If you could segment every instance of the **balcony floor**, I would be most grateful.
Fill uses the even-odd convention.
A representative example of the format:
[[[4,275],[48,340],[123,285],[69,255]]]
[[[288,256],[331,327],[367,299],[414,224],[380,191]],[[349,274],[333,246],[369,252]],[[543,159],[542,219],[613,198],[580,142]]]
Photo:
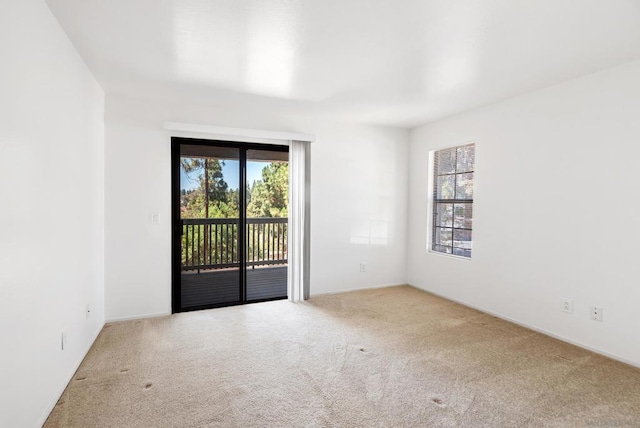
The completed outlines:
[[[183,309],[194,307],[238,302],[240,298],[239,291],[239,269],[225,269],[223,270],[211,270],[198,272],[182,272],[181,277],[181,300]],[[247,301],[265,299],[283,297],[287,297],[287,265],[259,267],[247,269]]]

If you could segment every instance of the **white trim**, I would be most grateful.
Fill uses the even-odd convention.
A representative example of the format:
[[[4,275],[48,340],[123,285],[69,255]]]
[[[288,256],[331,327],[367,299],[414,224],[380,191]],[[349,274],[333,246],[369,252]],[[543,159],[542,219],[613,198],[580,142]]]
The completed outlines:
[[[484,309],[478,306],[470,304],[464,301],[453,298],[426,288],[422,288],[408,283],[409,286],[461,305],[498,318],[504,321],[512,323],[530,330],[576,346],[583,349],[606,357],[629,365],[635,367],[640,368],[640,363],[633,361],[614,355],[602,350],[584,344],[584,343],[570,339],[565,337],[514,319],[498,313]]]
[[[178,137],[190,139],[218,140],[225,141],[247,143],[263,144],[276,145],[289,146],[289,141],[273,139],[244,137],[240,136],[235,136],[215,134],[180,131],[166,131],[170,137]]]
[[[213,135],[222,138],[231,138],[235,140],[239,138],[244,140],[248,139],[255,140],[270,140],[289,141],[293,140],[311,142],[315,141],[315,135],[311,134],[250,129],[246,128],[235,128],[209,125],[185,123],[181,122],[164,121],[163,126],[165,130],[192,133]]]
[[[92,339],[89,343],[84,352],[81,359],[75,364],[73,369],[70,374],[66,378],[67,380],[65,381],[60,389],[58,394],[54,396],[54,398],[40,418],[37,426],[43,426],[46,422],[64,392],[72,380],[80,366],[86,357],[91,348],[104,327],[105,323],[102,323],[101,325],[94,334]]]
[[[468,257],[447,253],[446,253],[435,251],[431,249],[431,245],[430,244],[428,250],[427,248],[427,253],[429,254],[450,258],[467,261],[469,262],[473,261],[473,257]]]
[[[408,286],[415,288],[417,288],[410,285],[406,283],[402,283],[398,284],[381,284],[377,285],[367,286],[356,288],[345,289],[312,294],[311,297],[315,297],[319,296],[328,295],[347,293],[359,291],[370,290],[395,287]]]
[[[122,317],[108,319],[106,322],[107,324],[110,323],[126,321],[145,319],[151,318],[155,318],[172,315],[171,312],[165,312],[161,313],[157,313],[138,315]]]
[[[428,162],[427,169],[428,173],[427,180],[427,191],[426,234],[426,248],[427,253],[431,253],[432,242],[433,238],[433,207],[434,203],[433,198],[433,189],[435,185],[434,175],[435,161],[435,152],[440,149],[429,150],[428,157]]]

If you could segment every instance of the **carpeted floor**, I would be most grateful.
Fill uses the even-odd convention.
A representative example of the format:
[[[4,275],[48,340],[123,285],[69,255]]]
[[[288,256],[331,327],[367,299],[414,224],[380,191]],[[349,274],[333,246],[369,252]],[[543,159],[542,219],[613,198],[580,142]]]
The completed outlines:
[[[468,427],[640,427],[640,370],[564,343],[410,287],[393,287],[317,297],[299,305],[281,301],[180,314],[171,317],[107,324],[44,426],[48,427]]]

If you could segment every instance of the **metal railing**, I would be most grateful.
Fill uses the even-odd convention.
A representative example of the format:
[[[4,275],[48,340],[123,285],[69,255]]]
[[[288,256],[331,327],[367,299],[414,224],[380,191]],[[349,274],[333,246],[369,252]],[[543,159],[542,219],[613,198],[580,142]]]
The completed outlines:
[[[182,219],[182,243],[181,266],[182,271],[240,267],[240,257],[238,247],[238,236],[239,218],[221,218],[219,219]],[[246,226],[246,242],[247,266],[287,264],[287,218],[248,218]]]

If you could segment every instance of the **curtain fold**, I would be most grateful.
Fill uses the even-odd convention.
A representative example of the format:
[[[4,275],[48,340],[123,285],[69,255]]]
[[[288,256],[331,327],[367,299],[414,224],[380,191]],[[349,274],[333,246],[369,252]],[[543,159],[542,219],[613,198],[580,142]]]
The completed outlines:
[[[291,141],[289,147],[289,166],[288,251],[288,299],[293,302],[305,300],[309,297],[309,262],[310,248],[309,235],[310,227],[309,216],[310,162],[309,143],[302,141]]]

